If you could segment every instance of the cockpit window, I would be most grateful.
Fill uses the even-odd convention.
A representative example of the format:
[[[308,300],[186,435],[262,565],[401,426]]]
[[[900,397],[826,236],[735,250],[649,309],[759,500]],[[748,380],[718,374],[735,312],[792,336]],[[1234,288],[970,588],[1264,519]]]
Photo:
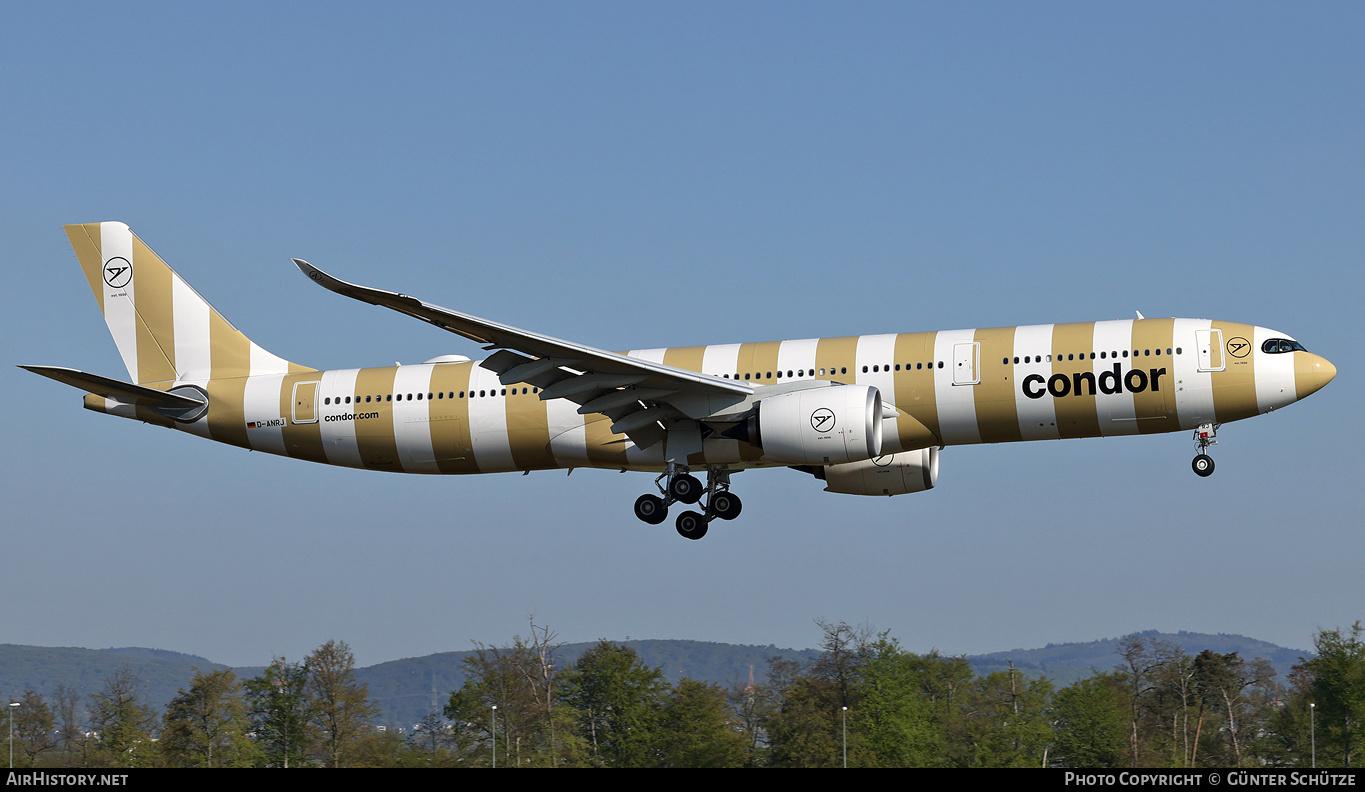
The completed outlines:
[[[1299,343],[1290,339],[1278,338],[1273,338],[1264,342],[1262,346],[1262,352],[1273,354],[1285,353],[1295,351],[1308,351]]]

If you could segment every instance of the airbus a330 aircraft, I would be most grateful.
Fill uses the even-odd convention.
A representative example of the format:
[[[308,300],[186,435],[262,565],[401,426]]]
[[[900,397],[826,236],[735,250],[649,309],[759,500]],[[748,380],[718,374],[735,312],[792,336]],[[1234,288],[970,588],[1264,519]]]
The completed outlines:
[[[444,309],[405,295],[345,283],[296,258],[293,263],[314,282],[336,293],[403,313],[483,344],[493,354],[480,362],[452,354],[415,365],[321,371],[283,360],[245,338],[121,222],[65,226],[133,383],[64,368],[22,367],[86,391],[85,408],[172,428],[249,449],[342,466],[409,473],[462,474],[586,467],[657,472],[658,495],[644,494],[634,504],[638,519],[661,524],[673,502],[704,505],[675,519],[680,535],[698,540],[713,520],[737,518],[742,502],[730,489],[730,474],[753,467],[788,467],[811,474],[830,492],[885,496],[929,490],[937,483],[939,449],[962,444],[1195,431],[1194,472],[1207,477],[1215,465],[1206,452],[1221,424],[1275,410],[1314,393],[1335,377],[1335,367],[1285,334],[1259,326],[1195,319],[1144,319],[914,333],[609,352]]]

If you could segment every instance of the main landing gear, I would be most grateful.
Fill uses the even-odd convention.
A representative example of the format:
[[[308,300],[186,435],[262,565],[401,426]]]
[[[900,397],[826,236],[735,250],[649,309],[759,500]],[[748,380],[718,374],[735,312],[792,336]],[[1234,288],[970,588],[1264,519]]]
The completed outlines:
[[[691,505],[707,497],[703,512],[687,511],[678,516],[675,523],[676,529],[681,536],[694,540],[702,538],[707,532],[709,524],[713,519],[734,520],[743,509],[741,499],[729,490],[729,472],[724,469],[708,469],[706,487],[685,468],[670,464],[668,470],[655,480],[662,497],[649,494],[641,495],[634,504],[635,516],[646,523],[658,525],[666,520],[669,506],[675,502]]]
[[[1200,425],[1195,431],[1194,436],[1198,452],[1192,462],[1192,470],[1201,477],[1209,477],[1214,471],[1215,466],[1213,458],[1205,452],[1209,446],[1217,444],[1215,437],[1219,424],[1206,423]]]

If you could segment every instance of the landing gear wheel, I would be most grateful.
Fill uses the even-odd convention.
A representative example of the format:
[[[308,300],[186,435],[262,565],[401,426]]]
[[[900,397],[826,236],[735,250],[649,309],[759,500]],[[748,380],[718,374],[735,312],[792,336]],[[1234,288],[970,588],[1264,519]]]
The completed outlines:
[[[654,525],[658,525],[667,519],[667,509],[662,498],[652,495],[646,494],[639,497],[635,503],[634,508],[635,516],[642,521]]]
[[[742,502],[738,496],[727,491],[715,493],[709,500],[709,510],[715,517],[725,520],[732,520],[739,516],[742,509]]]
[[[687,504],[694,504],[699,500],[704,492],[704,488],[698,479],[688,474],[681,474],[673,477],[669,484],[669,491],[673,498],[680,502]]]
[[[1202,477],[1208,477],[1214,472],[1215,462],[1210,456],[1201,453],[1194,458],[1192,462],[1192,468],[1196,474]]]
[[[708,528],[707,519],[702,515],[690,510],[679,515],[676,521],[676,530],[683,537],[694,540],[700,539],[706,535]]]

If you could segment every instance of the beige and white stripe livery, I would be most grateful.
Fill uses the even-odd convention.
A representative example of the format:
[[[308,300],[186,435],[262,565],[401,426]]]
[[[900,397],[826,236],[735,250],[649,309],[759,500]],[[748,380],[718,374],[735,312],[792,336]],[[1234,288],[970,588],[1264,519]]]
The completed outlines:
[[[638,444],[633,435],[611,431],[622,414],[586,412],[568,398],[546,398],[535,381],[511,383],[477,362],[458,360],[368,369],[319,371],[282,360],[249,341],[120,222],[66,226],[66,230],[133,383],[159,391],[195,385],[208,395],[208,410],[194,420],[182,422],[120,397],[87,396],[88,408],[150,422],[255,450],[335,465],[408,473],[463,474],[583,467],[659,471],[672,461],[729,470],[783,464],[766,458],[761,446],[705,429],[705,418],[657,408],[644,395],[636,408],[659,410],[663,441]],[[1333,365],[1274,330],[1245,324],[1190,319],[1130,320],[861,336],[629,351],[627,357],[746,386],[759,403],[768,387],[775,393],[818,381],[875,387],[885,405],[882,429],[883,454],[966,444],[1172,432],[1247,418],[1301,400],[1333,379]],[[609,379],[600,394],[631,394],[635,384]]]

